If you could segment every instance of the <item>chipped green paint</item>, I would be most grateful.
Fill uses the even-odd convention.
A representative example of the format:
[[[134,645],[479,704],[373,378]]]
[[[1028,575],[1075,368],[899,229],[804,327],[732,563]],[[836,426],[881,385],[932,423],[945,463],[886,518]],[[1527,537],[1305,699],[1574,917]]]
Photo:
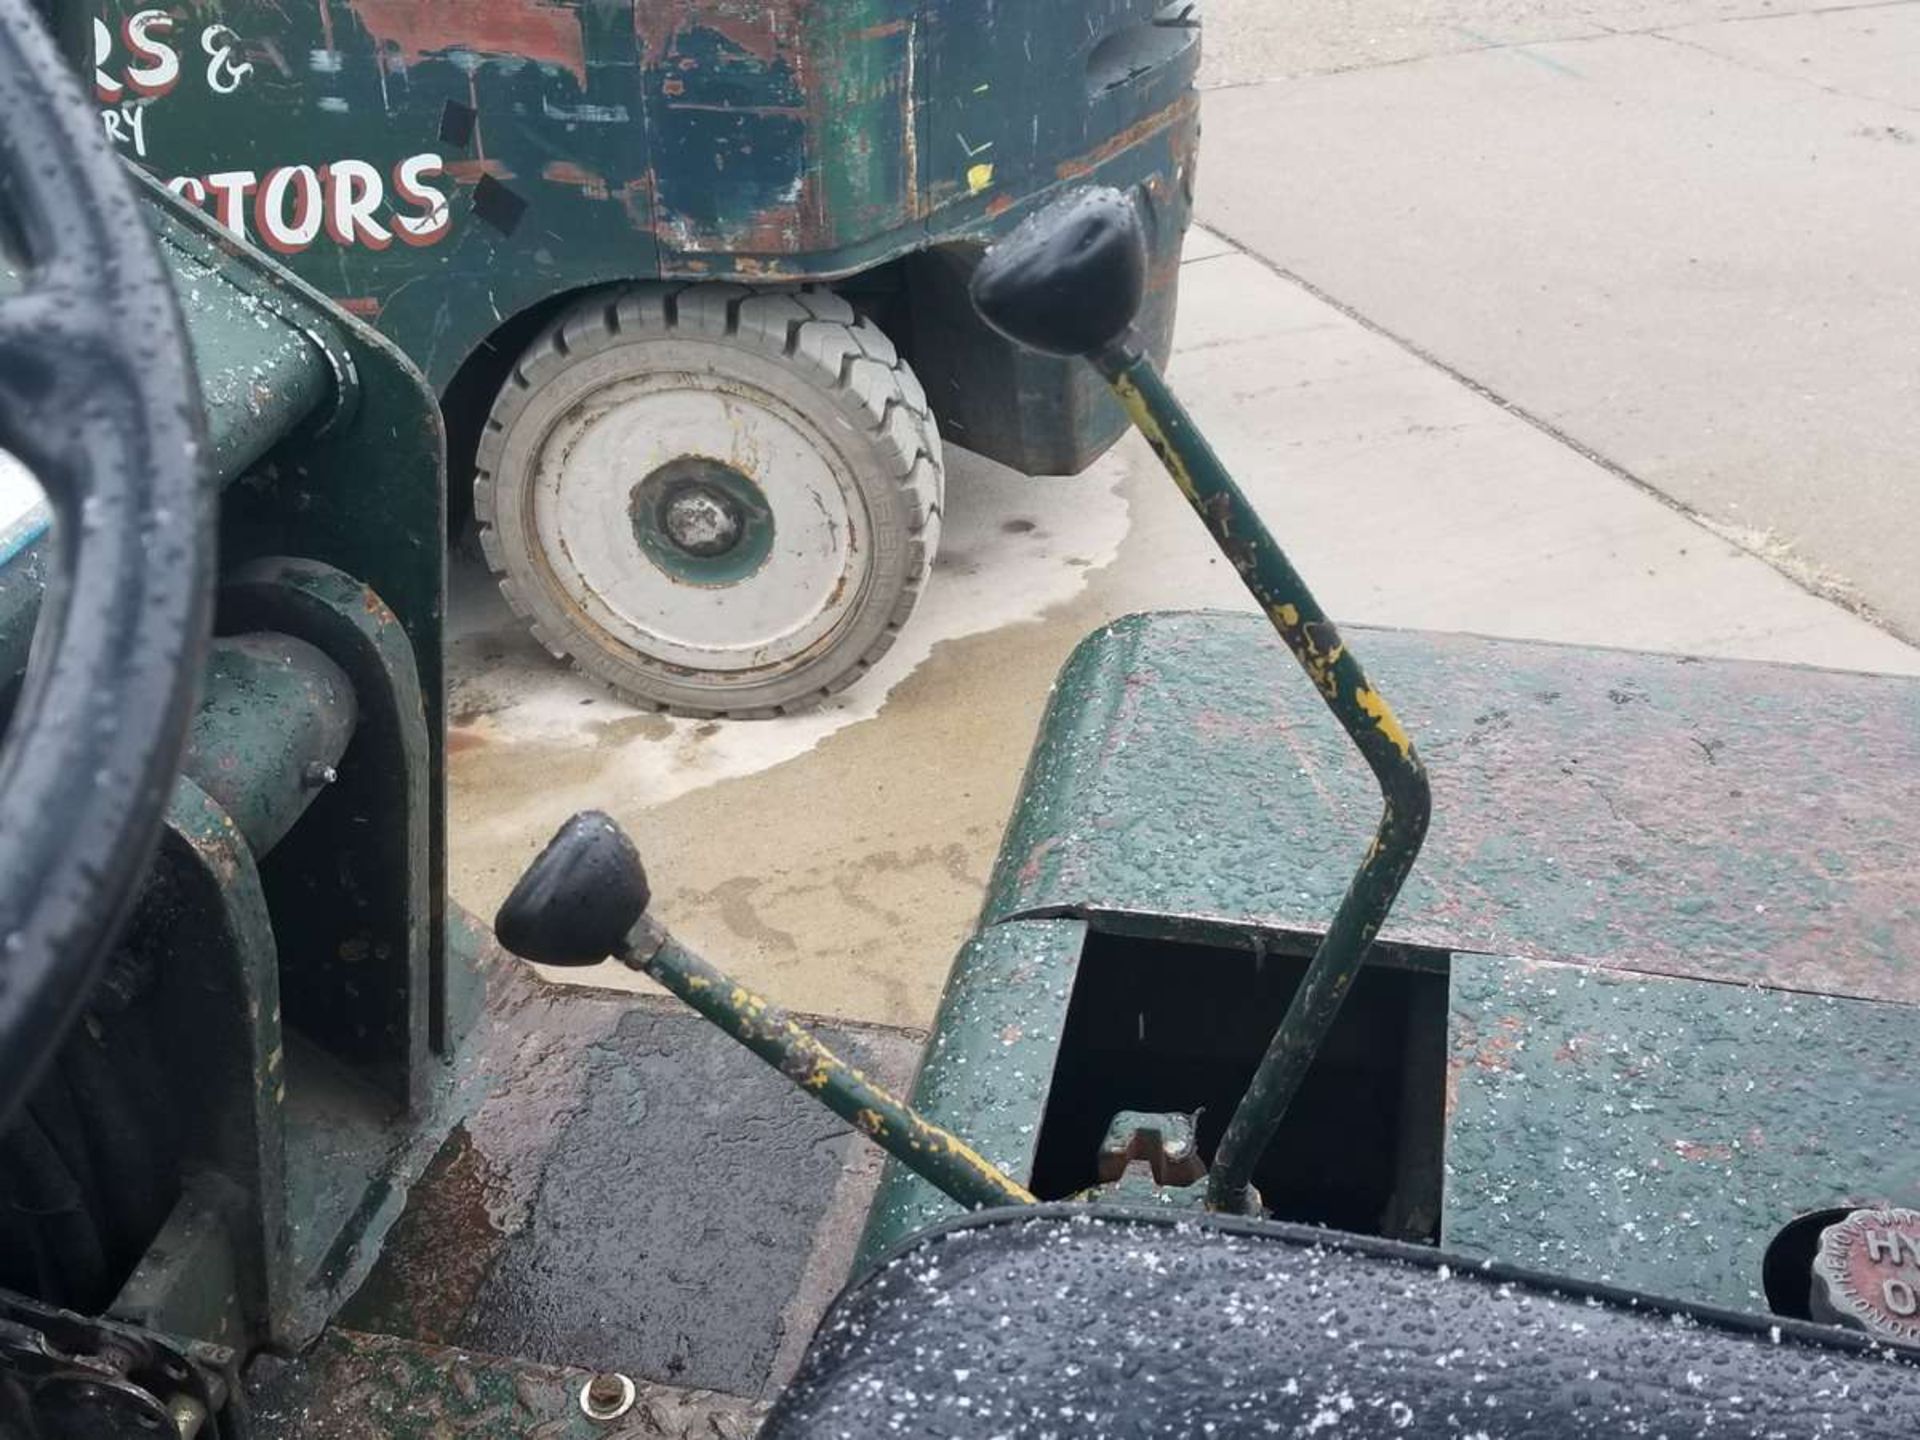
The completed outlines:
[[[970,255],[1064,185],[1089,177],[1142,192],[1157,223],[1155,335],[1171,333],[1171,285],[1191,200],[1200,27],[1189,11],[1154,0],[1059,0],[1011,7],[994,0],[497,0],[475,5],[441,0],[210,0],[147,30],[147,44],[178,62],[163,76],[131,50],[123,25],[147,0],[95,0],[113,43],[93,71],[104,124],[123,152],[399,342],[442,391],[504,324],[592,286],[652,279],[760,281],[843,280],[930,250]],[[963,307],[949,307],[975,340],[956,372],[969,393],[948,393],[952,348],[930,349],[924,380],[942,419],[969,422],[971,447],[1048,474],[1062,455],[1083,465],[1118,434],[1118,416],[1058,361],[1034,368],[1022,393],[1030,415],[991,425],[1001,356]],[[919,309],[940,277],[911,267],[877,283]]]
[[[1906,801],[1920,767],[1920,681],[1783,666],[1348,627],[1432,763],[1436,823],[1382,940],[1440,951],[1476,951],[1920,1003],[1911,939],[1920,927],[1920,870],[1886,859],[1920,852],[1920,812]],[[1361,837],[1375,802],[1367,774],[1259,616],[1163,613],[1120,620],[1088,637],[1061,672],[994,872],[983,919],[1062,915],[1311,936],[1322,929],[1350,874],[1350,849],[1334,837]],[[1845,763],[1812,764],[1840,735],[1846,736]]]
[[[1031,1180],[1041,1120],[1061,1046],[1067,1010],[1087,928],[1078,921],[1030,921],[989,927],[967,943],[956,956],[909,1099],[918,1113],[961,1132],[998,1169],[1024,1183]],[[963,1207],[900,1163],[890,1160],[871,1208],[855,1265],[856,1272],[926,1226],[962,1213]]]
[[[294,830],[276,864],[310,870],[314,877],[281,919],[290,1014],[338,1054],[364,1064],[397,1101],[418,1107],[430,1082],[429,1056],[446,1052],[444,897],[433,876],[436,745],[413,649],[397,616],[377,591],[332,565],[308,559],[262,557],[237,566],[222,577],[218,613],[222,628],[266,631],[296,637],[322,651],[350,680],[359,708],[353,761],[329,788],[328,813],[356,842],[342,856],[339,831]]]
[[[235,481],[279,439],[307,423],[317,424],[345,387],[329,335],[334,329],[318,312],[276,304],[270,290],[245,272],[249,267],[224,256],[210,228],[149,185],[146,206],[175,287],[200,382],[207,421],[209,482],[225,487]],[[0,552],[0,679],[23,669],[44,586],[46,561],[51,552],[43,520],[29,520]]]
[[[1761,1266],[1768,1243],[1795,1216],[1832,1207],[1920,1204],[1920,1121],[1914,1109],[1913,1056],[1920,1051],[1920,1009],[1757,988],[1617,975],[1570,966],[1461,955],[1452,969],[1443,1244],[1554,1273],[1575,1275],[1690,1301],[1765,1311]]]
[[[172,937],[181,945],[146,1004],[172,1020],[183,1038],[172,1076],[181,1095],[201,1094],[212,1102],[200,1157],[245,1199],[226,1218],[223,1265],[207,1265],[205,1255],[172,1241],[168,1230],[137,1266],[114,1304],[116,1316],[166,1332],[235,1344],[252,1334],[288,1339],[277,1323],[298,1286],[291,1259],[285,1178],[285,1153],[279,1118],[287,1084],[280,1018],[278,957],[267,899],[252,851],[235,820],[190,779],[177,779],[149,895],[158,898]],[[153,920],[145,910],[132,920],[136,935]],[[169,1227],[184,1218],[185,1206],[176,1208]]]
[[[312,1338],[337,1300],[358,1244],[376,1237],[407,1124],[422,1123],[458,1024],[443,1024],[444,858],[441,679],[445,517],[441,416],[421,376],[392,344],[152,186],[143,203],[183,305],[209,420],[208,478],[221,485],[222,634],[154,873],[128,924],[128,948],[153,959],[158,981],[133,1010],[166,1040],[151,1080],[177,1107],[187,1149],[155,1156],[156,1204],[178,1204],[142,1222],[158,1232],[118,1301],[121,1311],[182,1332],[290,1346]],[[44,539],[0,557],[0,683],[22,666],[45,586]],[[375,1110],[374,1144],[350,1156],[330,1139]],[[338,782],[308,787],[303,770],[338,760]],[[192,1184],[172,1195],[182,1165]]]
[[[336,309],[316,290],[237,243],[208,220],[149,187],[143,210],[155,229],[182,304],[210,417],[211,475],[222,486],[222,563],[227,570],[290,550],[356,578],[350,606],[364,606],[366,590],[378,595],[380,610],[403,631],[386,643],[408,649],[424,717],[425,792],[421,801],[429,821],[426,864],[439,890],[444,871],[443,645],[446,509],[443,422],[420,373],[390,341]],[[37,616],[41,566],[34,546],[0,567],[0,660],[20,654]]]
[[[241,830],[253,854],[265,856],[327,785],[353,734],[357,712],[353,686],[337,665],[312,645],[285,635],[256,634],[217,637],[211,644],[199,707],[191,723],[183,771],[221,804]]]

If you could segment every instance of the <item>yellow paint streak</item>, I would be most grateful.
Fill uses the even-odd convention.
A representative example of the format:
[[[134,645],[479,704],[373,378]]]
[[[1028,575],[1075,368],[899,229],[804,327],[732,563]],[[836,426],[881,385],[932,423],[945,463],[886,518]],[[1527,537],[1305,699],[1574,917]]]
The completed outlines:
[[[1200,503],[1192,476],[1151,411],[1144,396],[1129,375],[1122,373],[1110,382],[1133,423],[1150,444],[1190,503],[1198,507]]]
[[[1345,652],[1344,643],[1336,643],[1330,651],[1323,652],[1314,647],[1310,634],[1301,629],[1300,617],[1297,607],[1291,603],[1281,602],[1267,606],[1267,613],[1288,644],[1291,651],[1319,690],[1330,699],[1338,695],[1338,682],[1333,670]]]
[[[984,191],[992,184],[994,177],[994,166],[990,163],[980,163],[969,167],[966,177],[969,193],[976,195]]]
[[[1395,746],[1403,758],[1411,760],[1413,749],[1411,739],[1389,704],[1377,691],[1364,687],[1357,692],[1355,697],[1360,706],[1373,720],[1376,729]]]
[[[1012,1203],[1038,1204],[1038,1198],[956,1137],[950,1137],[947,1146],[950,1153],[988,1180],[1005,1194]]]

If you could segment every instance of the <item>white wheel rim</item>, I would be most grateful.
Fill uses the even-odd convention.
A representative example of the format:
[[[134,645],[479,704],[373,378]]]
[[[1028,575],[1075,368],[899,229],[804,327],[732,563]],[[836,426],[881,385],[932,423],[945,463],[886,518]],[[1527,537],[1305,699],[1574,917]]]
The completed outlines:
[[[791,666],[830,640],[857,607],[871,565],[867,514],[846,460],[811,420],[781,398],[735,377],[696,372],[659,372],[616,381],[584,397],[554,422],[541,441],[528,494],[533,531],[556,588],[582,616],[621,647],[678,672],[711,672],[730,676]],[[692,457],[721,463],[758,489],[772,520],[771,548],[749,574],[720,583],[694,583],[660,565],[641,543],[634,516],[635,492],[662,468]]]

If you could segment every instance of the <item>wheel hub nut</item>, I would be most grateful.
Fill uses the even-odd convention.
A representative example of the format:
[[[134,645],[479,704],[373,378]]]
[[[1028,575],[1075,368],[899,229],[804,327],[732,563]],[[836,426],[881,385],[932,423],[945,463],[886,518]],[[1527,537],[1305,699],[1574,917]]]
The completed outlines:
[[[714,556],[725,553],[738,542],[742,529],[741,517],[729,498],[703,487],[684,490],[666,503],[662,524],[669,538],[682,550],[697,556]]]

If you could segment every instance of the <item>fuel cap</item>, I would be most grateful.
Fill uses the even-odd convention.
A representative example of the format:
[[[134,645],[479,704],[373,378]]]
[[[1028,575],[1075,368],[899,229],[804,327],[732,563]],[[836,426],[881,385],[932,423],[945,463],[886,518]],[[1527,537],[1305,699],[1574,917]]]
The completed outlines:
[[[1845,1325],[1889,1341],[1920,1344],[1920,1211],[1890,1208],[1853,1211],[1846,1219],[1823,1229],[1814,1261],[1810,1308],[1814,1319],[1827,1323]]]

